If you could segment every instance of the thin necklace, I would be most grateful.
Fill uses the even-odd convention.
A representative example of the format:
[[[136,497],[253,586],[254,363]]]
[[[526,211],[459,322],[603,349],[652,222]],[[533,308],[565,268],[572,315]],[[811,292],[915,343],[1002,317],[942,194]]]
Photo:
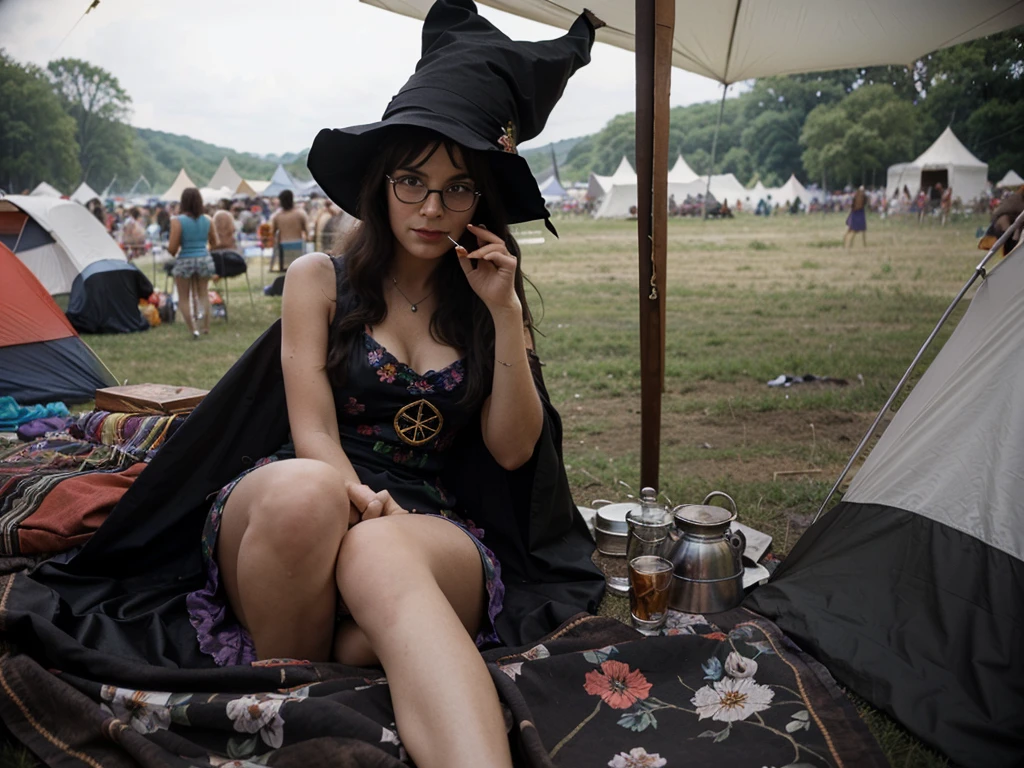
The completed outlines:
[[[426,295],[418,301],[414,302],[404,293],[398,284],[397,279],[392,276],[391,279],[396,289],[410,305],[410,309],[413,313],[417,312],[418,305],[429,298],[435,292],[432,290]]]

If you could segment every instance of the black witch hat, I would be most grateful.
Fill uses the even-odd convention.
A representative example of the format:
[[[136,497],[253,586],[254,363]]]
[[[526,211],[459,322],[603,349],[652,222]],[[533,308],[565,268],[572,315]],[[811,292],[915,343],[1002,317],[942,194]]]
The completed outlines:
[[[425,19],[422,34],[422,54],[414,74],[391,101],[380,122],[341,129],[322,129],[314,140],[306,162],[314,178],[327,195],[345,211],[358,217],[360,190],[368,165],[395,126],[415,126],[435,131],[465,147],[485,152],[497,180],[509,224],[548,218],[549,213],[527,162],[517,154],[517,143],[538,136],[573,72],[589,62],[595,31],[604,23],[585,10],[564,36],[556,40],[537,42],[513,41],[478,13],[473,0],[436,0]]]

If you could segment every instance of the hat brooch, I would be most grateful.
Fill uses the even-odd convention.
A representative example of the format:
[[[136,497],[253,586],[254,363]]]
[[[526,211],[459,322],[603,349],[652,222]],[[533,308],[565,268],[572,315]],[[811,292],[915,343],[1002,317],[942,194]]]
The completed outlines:
[[[515,126],[510,120],[504,128],[502,134],[498,140],[498,144],[502,147],[503,151],[518,155],[517,148]]]

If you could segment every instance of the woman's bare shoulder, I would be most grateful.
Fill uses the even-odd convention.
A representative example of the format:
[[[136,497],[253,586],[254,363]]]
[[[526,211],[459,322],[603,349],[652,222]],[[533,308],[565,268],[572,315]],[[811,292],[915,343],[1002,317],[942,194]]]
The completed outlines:
[[[332,257],[319,252],[306,254],[298,258],[288,267],[285,285],[285,295],[293,297],[299,296],[305,301],[324,301],[330,303],[332,309],[336,299],[337,289],[335,267]]]

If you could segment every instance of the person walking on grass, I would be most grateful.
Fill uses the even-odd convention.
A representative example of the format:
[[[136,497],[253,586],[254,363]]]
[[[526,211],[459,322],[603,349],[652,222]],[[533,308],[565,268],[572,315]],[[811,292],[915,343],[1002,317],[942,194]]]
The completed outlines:
[[[179,307],[188,329],[194,339],[198,339],[201,332],[208,335],[210,324],[210,304],[208,290],[209,279],[216,274],[215,264],[207,247],[211,224],[210,218],[203,213],[203,202],[199,189],[190,186],[182,192],[179,215],[171,218],[168,251],[175,259],[172,271],[177,290]],[[194,312],[194,307],[198,307],[198,312]]]
[[[843,240],[844,247],[852,248],[857,233],[861,232],[864,246],[866,248],[866,207],[867,197],[864,187],[860,186],[853,196],[850,213],[847,218],[846,223],[848,228]]]

